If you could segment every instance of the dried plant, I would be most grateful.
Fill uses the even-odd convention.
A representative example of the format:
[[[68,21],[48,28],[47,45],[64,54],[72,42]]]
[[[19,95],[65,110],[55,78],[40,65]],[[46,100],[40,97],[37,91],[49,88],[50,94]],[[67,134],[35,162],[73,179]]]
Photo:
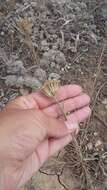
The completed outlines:
[[[35,51],[34,45],[33,45],[31,37],[32,30],[33,24],[28,18],[24,18],[22,19],[17,23],[18,27],[21,32],[22,33],[23,33],[25,37],[24,41],[29,47],[31,49],[34,61],[34,63],[38,63],[37,57],[37,53]]]
[[[58,99],[57,98],[56,94],[60,86],[59,81],[57,80],[47,80],[44,84],[42,88],[41,89],[41,90],[47,97],[52,98],[53,98],[59,107],[61,111],[61,112],[63,115],[65,119],[66,121],[67,119],[67,117],[65,112],[64,111],[63,106],[60,105],[62,104],[60,104]]]
[[[54,98],[56,95],[57,90],[58,92],[59,85],[59,81],[55,80],[48,80],[50,81],[46,81],[43,86],[41,90],[42,90],[43,93],[47,96],[51,98]]]
[[[31,34],[33,24],[32,23],[28,18],[24,18],[20,20],[17,25],[18,25],[19,29],[25,34],[29,34],[27,35]]]

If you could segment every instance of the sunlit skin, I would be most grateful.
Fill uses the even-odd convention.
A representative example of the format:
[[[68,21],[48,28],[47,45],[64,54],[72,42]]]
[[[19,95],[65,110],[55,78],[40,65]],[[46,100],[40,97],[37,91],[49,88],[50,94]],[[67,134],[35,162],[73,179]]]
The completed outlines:
[[[64,111],[67,112],[73,111],[68,117],[66,123],[61,114],[61,112],[58,106],[52,99],[45,96],[40,92],[33,93],[29,95],[20,97],[14,100],[7,105],[0,113],[0,190],[14,190],[18,189],[28,181],[31,177],[43,164],[48,158],[68,144],[72,139],[72,135],[77,134],[79,130],[78,125],[81,122],[85,120],[90,116],[91,112],[89,107],[90,99],[88,95],[84,93],[81,87],[76,85],[65,85],[67,86],[60,87],[56,95],[58,100],[64,105]]]

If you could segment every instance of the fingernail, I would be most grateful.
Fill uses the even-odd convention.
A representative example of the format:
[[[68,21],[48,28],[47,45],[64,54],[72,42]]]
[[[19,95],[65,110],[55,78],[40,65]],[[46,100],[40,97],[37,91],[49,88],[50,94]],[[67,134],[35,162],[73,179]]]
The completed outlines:
[[[79,131],[79,124],[77,123],[71,123],[71,121],[66,121],[65,124],[67,128],[70,132],[75,132],[77,134]]]

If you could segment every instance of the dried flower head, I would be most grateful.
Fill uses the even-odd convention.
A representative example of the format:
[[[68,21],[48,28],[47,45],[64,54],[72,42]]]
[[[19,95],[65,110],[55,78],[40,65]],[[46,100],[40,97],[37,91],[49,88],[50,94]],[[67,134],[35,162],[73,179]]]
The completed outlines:
[[[57,80],[47,80],[44,84],[42,88],[41,89],[43,93],[47,96],[51,98],[55,97],[57,91],[59,87],[59,81]]]
[[[27,18],[25,18],[21,19],[18,23],[18,26],[22,32],[29,34],[31,33],[32,27],[33,25],[31,21]]]

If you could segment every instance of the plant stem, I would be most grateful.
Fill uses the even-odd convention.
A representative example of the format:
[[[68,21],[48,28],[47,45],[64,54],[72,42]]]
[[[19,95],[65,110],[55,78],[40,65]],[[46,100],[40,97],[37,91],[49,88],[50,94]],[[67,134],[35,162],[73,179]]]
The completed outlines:
[[[74,135],[73,133],[72,136],[72,137],[74,144],[76,152],[79,156],[79,159],[82,167],[84,171],[86,176],[87,182],[89,182],[91,189],[92,190],[94,190],[92,183],[91,177],[89,173],[88,175],[87,169],[84,163],[84,159],[83,156],[82,151],[75,136]],[[53,96],[53,97],[55,101],[59,107],[64,117],[65,121],[67,121],[67,116],[65,112],[64,111],[64,110],[56,96]]]
[[[55,95],[54,98],[55,101],[58,105],[64,117],[65,121],[67,121],[67,117],[66,114],[63,109],[60,103],[59,102],[59,101],[56,97]]]

